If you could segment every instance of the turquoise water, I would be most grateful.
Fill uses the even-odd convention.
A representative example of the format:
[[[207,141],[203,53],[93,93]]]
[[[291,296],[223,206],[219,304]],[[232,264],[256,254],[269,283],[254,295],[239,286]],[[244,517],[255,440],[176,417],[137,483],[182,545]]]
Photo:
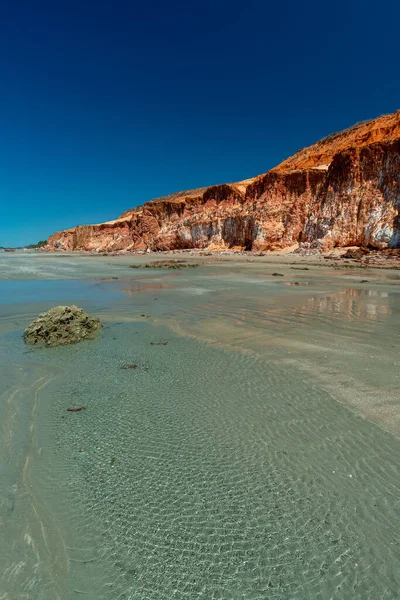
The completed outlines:
[[[110,280],[112,267],[104,262],[94,278],[89,278],[90,259],[65,258],[66,266],[78,276],[75,280],[17,281],[15,269],[7,282],[0,282],[0,361],[3,386],[1,398],[0,481],[0,599],[187,599],[396,599],[400,584],[400,516],[399,439],[376,424],[396,432],[398,407],[397,355],[400,307],[397,283],[387,275],[362,285],[355,274],[331,275],[319,270],[300,274],[282,266],[283,281],[276,281],[269,265],[226,264],[206,266],[184,272],[125,273],[122,264],[118,280]],[[104,319],[106,326],[97,340],[66,348],[30,350],[22,344],[21,331],[38,311],[63,301],[76,302]],[[70,407],[86,407],[80,413],[67,412]],[[305,285],[286,285],[297,280]],[[136,369],[120,368],[135,363]]]

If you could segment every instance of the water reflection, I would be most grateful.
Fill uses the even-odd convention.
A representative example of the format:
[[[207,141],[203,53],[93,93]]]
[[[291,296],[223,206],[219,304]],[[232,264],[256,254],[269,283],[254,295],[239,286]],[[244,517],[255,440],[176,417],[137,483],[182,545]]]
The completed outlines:
[[[388,302],[389,295],[386,291],[373,290],[351,289],[347,289],[342,291],[332,294],[310,298],[307,303],[307,310],[318,315],[323,315],[336,318],[342,318],[349,321],[358,320],[379,320],[391,313],[392,309]]]
[[[121,291],[125,294],[130,295],[139,295],[143,293],[157,292],[161,290],[172,288],[172,283],[166,283],[155,281],[129,280],[128,281],[124,281],[123,286]]]

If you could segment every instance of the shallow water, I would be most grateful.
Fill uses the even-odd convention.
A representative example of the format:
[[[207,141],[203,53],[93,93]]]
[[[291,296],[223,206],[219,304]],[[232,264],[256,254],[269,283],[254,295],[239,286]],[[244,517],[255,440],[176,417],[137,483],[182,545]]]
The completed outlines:
[[[0,599],[163,599],[167,598],[246,599],[397,599],[400,580],[400,516],[399,439],[376,424],[397,433],[399,408],[397,356],[400,309],[399,286],[386,276],[362,285],[355,275],[331,275],[321,270],[299,273],[282,268],[286,276],[277,281],[269,265],[229,264],[211,265],[178,272],[128,270],[128,266],[96,258],[95,277],[89,278],[91,258],[64,257],[65,267],[75,273],[76,280],[17,281],[23,259],[19,257],[15,269],[7,256],[8,282],[0,282],[0,360],[2,381],[0,459]],[[37,312],[60,302],[75,302],[101,317],[107,323],[97,340],[66,348],[28,350],[21,341],[22,330]],[[67,408],[83,406],[85,410],[72,414]],[[137,364],[137,369],[120,369],[126,364]],[[307,285],[285,285],[298,280]],[[118,269],[118,280],[109,280]]]

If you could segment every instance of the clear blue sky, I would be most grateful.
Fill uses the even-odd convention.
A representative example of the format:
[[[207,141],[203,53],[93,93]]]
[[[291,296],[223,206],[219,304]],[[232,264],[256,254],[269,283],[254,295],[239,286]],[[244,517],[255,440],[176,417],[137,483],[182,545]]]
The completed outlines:
[[[112,219],[128,208],[160,195],[203,185],[238,180],[267,171],[295,151],[338,129],[400,108],[400,59],[399,39],[400,3],[396,1],[355,0],[330,2],[270,2],[263,0],[142,1],[2,0],[0,7],[0,246],[35,242],[62,228]]]

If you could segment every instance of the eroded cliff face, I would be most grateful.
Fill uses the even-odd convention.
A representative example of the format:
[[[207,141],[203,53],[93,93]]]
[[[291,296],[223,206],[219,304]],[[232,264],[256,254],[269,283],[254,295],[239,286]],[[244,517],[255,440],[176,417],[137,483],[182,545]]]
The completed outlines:
[[[326,250],[335,246],[368,245],[377,248],[400,247],[400,111],[354,127],[329,137],[297,153],[264,175],[234,184],[225,184],[178,193],[148,202],[142,206],[127,211],[118,219],[102,224],[78,227],[57,233],[49,238],[50,249],[107,251],[130,250],[165,250],[189,248],[278,250],[303,241]]]
[[[313,200],[301,236],[302,241],[314,242],[320,240],[326,249],[336,246],[371,246],[376,248],[399,247],[400,175],[400,139],[390,143],[378,143],[360,148],[346,150],[334,156],[322,188]]]

